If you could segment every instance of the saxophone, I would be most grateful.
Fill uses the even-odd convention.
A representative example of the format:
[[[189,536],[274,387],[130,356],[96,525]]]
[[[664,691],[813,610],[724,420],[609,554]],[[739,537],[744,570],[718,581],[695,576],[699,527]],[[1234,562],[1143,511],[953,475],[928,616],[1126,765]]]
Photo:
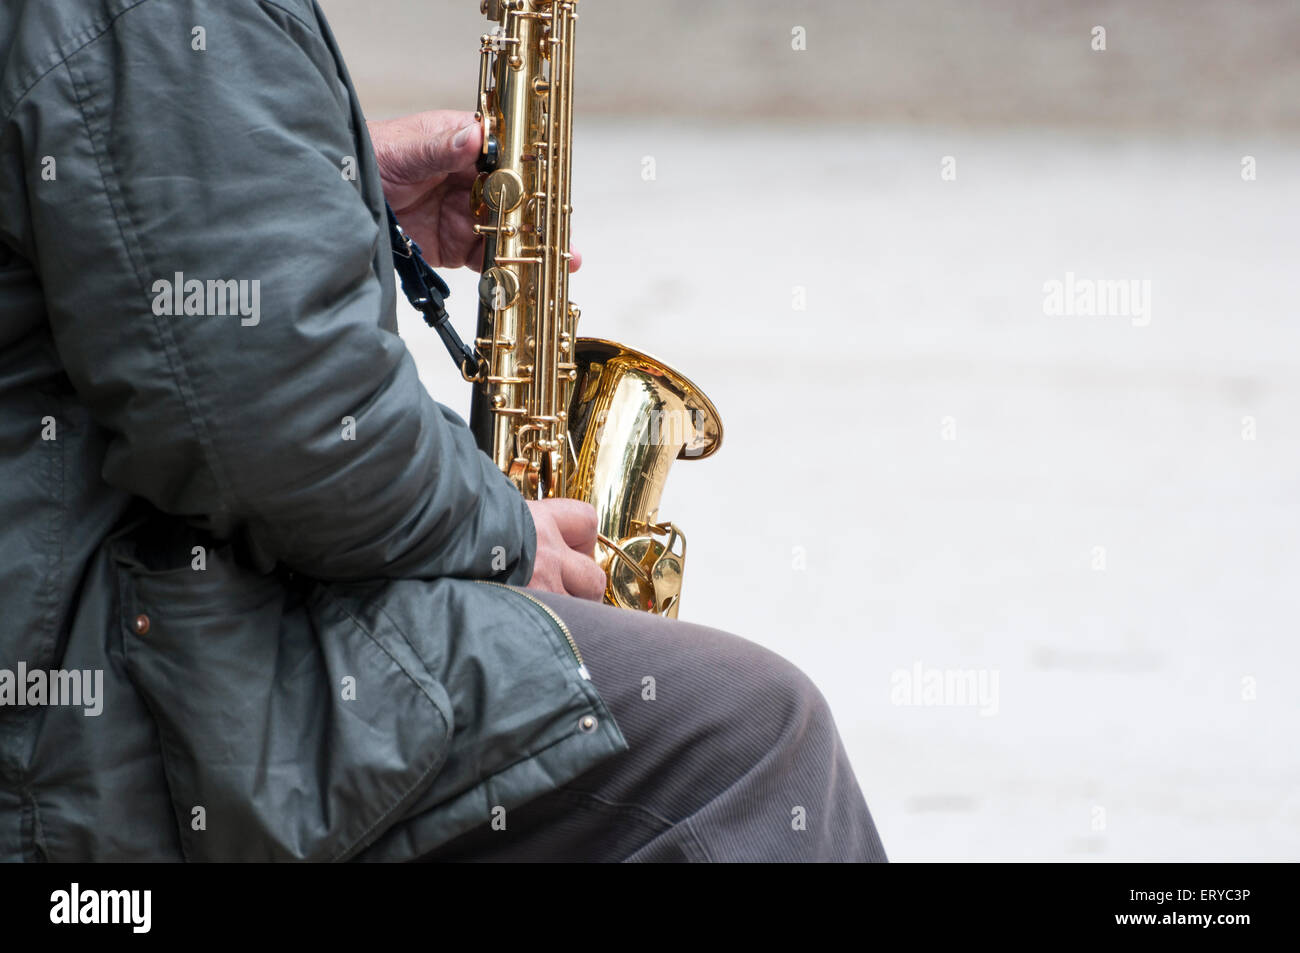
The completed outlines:
[[[474,383],[470,424],[479,446],[528,499],[567,497],[592,503],[598,515],[597,561],[607,573],[606,603],[677,617],[687,546],[682,530],[658,516],[660,497],[672,460],[706,458],[719,447],[723,431],[716,408],[692,382],[654,357],[608,340],[576,337],[579,311],[569,299],[573,67],[576,0],[482,0],[481,11],[495,27],[482,38],[476,119],[483,125],[483,144],[472,199],[477,231],[485,240],[475,349],[478,367],[464,375]]]

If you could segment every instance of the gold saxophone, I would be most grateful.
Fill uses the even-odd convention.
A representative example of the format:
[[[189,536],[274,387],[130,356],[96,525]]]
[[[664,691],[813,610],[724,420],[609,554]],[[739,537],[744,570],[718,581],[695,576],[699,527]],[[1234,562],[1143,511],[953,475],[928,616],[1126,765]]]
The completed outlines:
[[[591,502],[598,514],[597,560],[607,573],[606,603],[677,617],[687,545],[682,531],[657,515],[661,494],[672,460],[709,457],[718,447],[723,433],[720,418],[709,399],[683,375],[646,354],[607,340],[575,337],[579,312],[569,299],[573,67],[576,0],[483,0],[481,10],[496,26],[482,38],[477,114],[483,128],[483,148],[472,198],[477,232],[485,237],[476,346],[478,361],[470,423],[479,445],[528,499],[567,497]]]

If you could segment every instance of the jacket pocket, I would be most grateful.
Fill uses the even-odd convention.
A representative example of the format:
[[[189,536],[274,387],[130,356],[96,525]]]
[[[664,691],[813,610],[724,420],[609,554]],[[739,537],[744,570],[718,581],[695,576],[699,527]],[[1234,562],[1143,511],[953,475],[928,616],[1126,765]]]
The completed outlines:
[[[453,724],[450,698],[381,612],[366,612],[367,597],[376,587],[335,587],[259,574],[239,564],[228,547],[208,551],[206,568],[146,568],[124,544],[116,552],[126,671],[153,715],[185,857],[195,861],[344,860],[378,838],[431,782],[448,755]]]

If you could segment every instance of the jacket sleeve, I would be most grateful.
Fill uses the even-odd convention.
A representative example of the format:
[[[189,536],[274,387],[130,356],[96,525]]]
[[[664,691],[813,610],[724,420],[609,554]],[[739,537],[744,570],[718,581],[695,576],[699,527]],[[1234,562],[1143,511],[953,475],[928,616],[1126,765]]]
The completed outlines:
[[[244,0],[143,1],[131,5],[37,84],[10,117],[23,152],[33,260],[43,282],[56,349],[78,394],[111,437],[102,474],[107,481],[222,536],[244,536],[261,562],[276,561],[320,579],[471,577],[522,583],[530,576],[536,536],[522,498],[476,447],[462,420],[430,399],[396,330],[392,271],[380,183],[366,128],[329,32],[308,3]]]

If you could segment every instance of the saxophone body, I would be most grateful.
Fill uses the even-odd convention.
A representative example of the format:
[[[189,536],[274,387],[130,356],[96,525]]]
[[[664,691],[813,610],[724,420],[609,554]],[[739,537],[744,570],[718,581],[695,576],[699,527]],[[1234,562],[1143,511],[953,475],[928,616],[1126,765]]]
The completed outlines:
[[[692,382],[651,356],[608,340],[576,337],[580,313],[569,298],[574,38],[577,0],[482,0],[481,10],[496,26],[482,38],[477,116],[483,127],[483,148],[472,199],[477,231],[485,240],[475,347],[479,360],[469,422],[479,446],[528,499],[567,497],[591,502],[598,516],[597,560],[607,572],[606,603],[677,617],[685,559],[685,535],[658,515],[659,502],[672,461],[708,457],[719,447],[723,430],[715,407]]]

